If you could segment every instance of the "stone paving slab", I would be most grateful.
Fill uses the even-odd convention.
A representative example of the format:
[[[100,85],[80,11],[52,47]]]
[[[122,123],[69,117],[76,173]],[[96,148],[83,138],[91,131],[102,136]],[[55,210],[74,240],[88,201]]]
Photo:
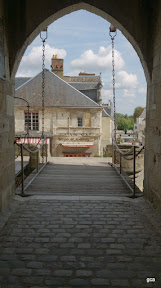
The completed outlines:
[[[144,199],[114,198],[99,200],[90,199],[86,200],[54,200],[50,197],[45,199],[40,197],[39,199],[27,198],[13,201],[13,209],[6,212],[7,218],[0,235],[0,287],[12,287],[16,288],[25,287],[30,287],[34,288],[43,287],[98,287],[102,288],[109,287],[141,287],[161,287],[161,239],[160,228],[161,218],[150,206]],[[155,283],[147,283],[145,279],[154,277],[156,279]],[[154,226],[154,219],[158,221],[158,226]]]

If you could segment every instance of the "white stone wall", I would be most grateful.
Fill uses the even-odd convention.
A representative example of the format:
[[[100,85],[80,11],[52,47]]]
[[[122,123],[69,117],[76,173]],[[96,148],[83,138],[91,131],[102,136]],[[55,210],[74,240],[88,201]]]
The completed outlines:
[[[52,153],[53,156],[63,156],[62,149],[57,147],[62,143],[66,141],[77,141],[92,142],[94,143],[93,148],[88,149],[88,152],[92,152],[92,156],[100,155],[101,151],[101,145],[102,123],[102,109],[80,109],[72,108],[74,109],[64,108],[53,108],[45,108],[45,133],[47,133],[52,137],[56,135],[61,137],[59,142],[59,137],[54,139],[52,146],[53,146]],[[25,133],[25,122],[24,111],[27,111],[26,107],[15,107],[15,132],[19,132]],[[40,107],[33,107],[35,108],[30,108],[30,112],[35,111],[39,111],[39,133],[41,133],[42,127],[42,112]],[[78,128],[78,117],[82,117],[83,121],[83,126]],[[32,134],[35,133],[35,137],[38,131],[32,131]]]

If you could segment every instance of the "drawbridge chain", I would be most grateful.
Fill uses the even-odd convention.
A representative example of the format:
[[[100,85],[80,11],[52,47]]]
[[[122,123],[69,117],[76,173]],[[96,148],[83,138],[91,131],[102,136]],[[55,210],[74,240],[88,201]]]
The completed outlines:
[[[46,32],[46,34],[44,38],[43,38],[41,33],[43,32],[40,32],[40,37],[42,41],[42,69],[42,138],[44,138],[44,118],[45,110],[44,112],[45,96],[45,42],[47,38],[47,32],[47,28],[42,31],[45,32]],[[45,149],[42,149],[42,161],[44,164],[44,152],[43,150]]]
[[[109,29],[109,34],[111,38],[112,44],[112,76],[113,92],[113,100],[114,118],[113,116],[114,122],[114,140],[116,143],[116,114],[115,116],[116,112],[116,108],[115,93],[115,60],[114,55],[115,57],[114,50],[114,39],[117,34],[117,31],[115,27],[111,24],[111,25]]]

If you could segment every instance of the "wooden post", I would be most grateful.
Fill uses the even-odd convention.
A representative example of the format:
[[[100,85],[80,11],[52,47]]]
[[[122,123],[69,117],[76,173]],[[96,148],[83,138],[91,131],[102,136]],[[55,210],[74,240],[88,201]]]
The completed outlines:
[[[135,191],[136,193],[135,188],[135,174],[136,170],[135,172],[136,168],[136,163],[135,154],[136,148],[134,144],[133,157],[133,183],[134,181],[133,185],[134,183],[133,188],[133,196],[135,199]]]
[[[21,167],[22,181],[22,187],[21,185],[22,189],[22,194],[24,194],[24,171],[23,158],[23,144],[21,144]]]

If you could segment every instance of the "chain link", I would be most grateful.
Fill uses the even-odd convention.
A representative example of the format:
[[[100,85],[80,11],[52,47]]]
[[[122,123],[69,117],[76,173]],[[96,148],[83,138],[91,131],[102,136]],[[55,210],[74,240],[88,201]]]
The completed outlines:
[[[113,92],[113,100],[114,118],[113,117],[114,121],[114,140],[116,143],[116,105],[115,90],[115,60],[114,55],[115,57],[114,50],[114,37],[111,37],[112,45],[112,76]]]
[[[43,43],[42,48],[42,140],[44,137],[44,122],[45,108],[44,110],[45,102],[45,42],[47,38],[47,29],[45,30],[46,32],[46,36],[44,39],[41,35],[41,34],[40,32],[40,37],[42,40],[42,45]],[[44,163],[44,147],[42,147],[42,163]]]
[[[115,94],[115,61],[114,44],[114,39],[117,33],[117,30],[116,29],[112,24],[109,29],[109,34],[111,38],[112,44],[112,77],[113,93],[113,120],[114,124],[113,137],[113,161],[115,162],[113,162],[115,165],[116,155],[116,149],[114,143],[116,143],[116,105],[115,101],[116,103]],[[114,32],[116,34],[110,34]]]

